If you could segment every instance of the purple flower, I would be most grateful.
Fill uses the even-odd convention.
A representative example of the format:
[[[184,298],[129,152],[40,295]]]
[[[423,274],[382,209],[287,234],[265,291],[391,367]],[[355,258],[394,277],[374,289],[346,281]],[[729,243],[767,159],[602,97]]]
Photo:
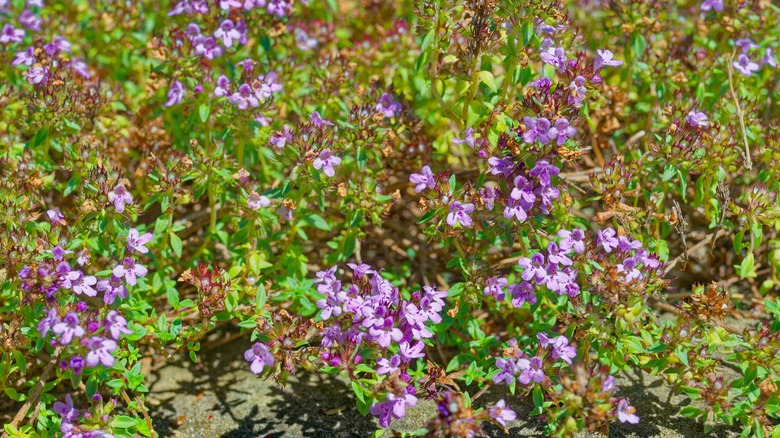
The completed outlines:
[[[603,380],[602,385],[602,389],[601,387],[602,392],[608,392],[614,390],[616,387],[615,383],[615,379],[613,376],[609,375]]]
[[[376,360],[378,367],[376,371],[378,375],[391,374],[399,369],[401,362],[401,357],[397,354],[388,359],[384,358],[380,358]]]
[[[334,166],[339,166],[342,160],[340,157],[332,155],[331,151],[329,149],[325,149],[320,152],[318,156],[313,163],[313,167],[318,170],[322,169],[325,174],[329,177],[333,177],[335,174]]]
[[[530,305],[533,305],[537,303],[537,298],[532,284],[528,282],[524,281],[518,284],[510,284],[507,289],[512,297],[512,305],[516,308],[522,307],[526,302]]]
[[[81,355],[77,355],[72,357],[69,363],[69,367],[70,367],[76,375],[81,374],[86,364],[84,359]]]
[[[125,209],[125,204],[132,204],[133,198],[131,194],[127,191],[122,183],[118,183],[116,187],[112,191],[108,193],[108,201],[114,203],[117,213],[123,213]]]
[[[533,177],[538,178],[542,186],[547,187],[551,186],[551,177],[559,174],[560,170],[557,166],[551,165],[548,161],[544,160],[539,160],[531,170],[528,174]]]
[[[60,320],[56,309],[52,307],[47,310],[47,316],[40,321],[37,326],[37,329],[40,333],[42,338],[46,336],[51,329],[57,324],[60,323]]]
[[[540,284],[546,276],[545,261],[543,254],[539,253],[535,253],[529,258],[525,257],[518,259],[518,266],[524,269],[524,270],[521,276],[523,280],[528,281],[532,280]]]
[[[474,128],[468,128],[465,132],[464,138],[453,138],[453,143],[459,145],[465,143],[470,147],[473,148],[475,144],[475,139],[473,134],[474,132]]]
[[[576,357],[577,352],[574,346],[569,345],[569,340],[565,336],[561,335],[556,338],[552,341],[552,359],[560,359],[570,365],[572,364],[572,359]]]
[[[257,62],[251,59],[252,58],[248,58],[244,60],[237,63],[236,64],[236,65],[241,67],[244,71],[249,72],[253,72],[254,68],[257,63]]]
[[[353,270],[353,274],[356,279],[360,279],[367,274],[376,274],[376,271],[372,270],[370,265],[363,263],[359,265],[351,263],[349,263],[346,265]]]
[[[71,53],[71,43],[61,36],[55,35],[52,40],[52,42],[44,46],[44,52],[53,57],[57,56],[60,52],[64,52]]]
[[[576,133],[576,129],[570,125],[569,120],[564,118],[558,118],[555,122],[552,128],[548,132],[548,137],[552,140],[556,140],[557,145],[563,145],[567,139],[573,137]]]
[[[346,292],[332,288],[327,294],[325,298],[321,299],[316,302],[316,306],[324,310],[321,313],[321,317],[323,321],[328,320],[332,315],[337,317],[342,314],[342,305],[347,298]]]
[[[167,13],[167,16],[174,16],[179,15],[185,13],[189,16],[193,11],[192,7],[188,0],[182,0],[175,4],[172,10]]]
[[[167,94],[168,99],[164,106],[169,107],[180,103],[186,92],[183,85],[179,80],[175,80],[172,84]]]
[[[571,266],[573,262],[567,255],[567,251],[561,249],[556,243],[552,241],[548,243],[547,251],[548,249],[548,259],[550,263],[563,265],[564,266]]]
[[[516,364],[513,360],[509,359],[501,358],[496,358],[496,367],[501,371],[493,377],[493,381],[498,384],[503,383],[507,385],[511,385],[514,380],[514,376],[517,371]]]
[[[219,4],[221,9],[225,10],[229,10],[232,8],[242,8],[242,2],[239,0],[219,0]]]
[[[241,110],[245,110],[250,107],[255,107],[259,106],[259,101],[255,95],[253,90],[249,84],[243,84],[239,86],[237,91],[230,96],[230,102],[235,105]]]
[[[686,118],[686,122],[690,127],[697,128],[703,128],[708,126],[708,119],[707,115],[702,112],[698,112],[692,109],[688,114]]]
[[[267,12],[272,15],[275,15],[279,17],[284,17],[289,11],[291,7],[290,3],[287,2],[287,0],[268,0],[267,8]]]
[[[284,125],[281,131],[278,131],[269,138],[268,142],[272,145],[278,149],[284,148],[287,142],[292,142],[294,138],[290,128],[288,125]]]
[[[624,398],[619,400],[617,407],[617,412],[618,420],[622,423],[637,424],[640,419],[635,413],[635,408],[631,405],[627,399]]]
[[[223,51],[222,47],[218,45],[215,38],[197,35],[193,40],[192,43],[194,47],[194,53],[204,57],[207,59],[211,60],[222,55]]]
[[[254,192],[252,192],[247,199],[247,203],[249,207],[253,210],[257,210],[257,209],[266,207],[270,205],[270,200],[265,196],[261,196]]]
[[[738,70],[742,74],[747,76],[751,76],[753,71],[759,71],[759,65],[749,59],[747,55],[743,54],[740,54],[737,59],[737,60],[733,62],[733,67]]]
[[[134,258],[128,257],[123,260],[122,264],[115,266],[112,271],[114,276],[120,278],[124,278],[127,283],[132,286],[136,285],[137,281],[137,277],[144,277],[148,272],[147,268],[140,264],[136,264]]]
[[[105,324],[106,324],[106,329],[110,334],[111,338],[115,340],[119,340],[122,334],[129,334],[133,332],[127,328],[127,320],[119,314],[118,310],[112,310],[107,313]]]
[[[740,48],[741,53],[746,54],[751,50],[760,47],[748,38],[739,38],[734,41],[736,47]]]
[[[516,413],[512,410],[506,407],[505,399],[500,399],[496,404],[494,408],[490,409],[490,417],[494,419],[498,423],[502,426],[506,426],[508,422],[514,421],[517,417]]]
[[[88,339],[85,343],[89,351],[86,357],[86,362],[87,366],[92,367],[102,364],[107,367],[113,367],[115,360],[112,353],[116,350],[117,346],[116,341],[97,336],[95,336]]]
[[[549,141],[548,132],[551,126],[550,122],[547,118],[541,117],[537,119],[532,117],[526,116],[523,120],[527,129],[523,135],[524,142],[531,144],[538,140],[542,145],[546,145]]]
[[[126,240],[127,246],[128,251],[138,251],[139,253],[146,254],[149,250],[144,246],[151,241],[153,237],[152,233],[144,233],[142,236],[137,229],[132,228],[128,231],[128,235]]]
[[[74,312],[68,312],[62,320],[53,325],[52,330],[53,333],[60,335],[60,342],[62,345],[66,345],[70,344],[74,337],[80,337],[84,335],[85,331],[79,324],[78,315]]]
[[[585,86],[586,79],[582,76],[577,76],[569,85],[567,95],[567,103],[577,108],[582,107],[582,101],[584,100],[587,90]]]
[[[491,167],[489,172],[494,175],[501,175],[505,177],[509,177],[514,169],[514,162],[508,158],[491,157],[488,159],[488,163]]]
[[[485,288],[484,288],[483,292],[485,296],[492,295],[499,301],[503,301],[505,297],[505,291],[508,284],[508,280],[504,277],[491,277],[487,279]]]
[[[532,381],[539,383],[543,382],[545,378],[543,367],[543,360],[537,356],[530,359],[517,359],[517,369],[522,371],[517,380],[523,385],[527,385]]]
[[[312,50],[316,48],[319,42],[316,38],[310,37],[306,32],[306,31],[298,27],[294,28],[295,43],[298,48],[302,51],[308,51]]]
[[[614,229],[610,228],[606,228],[608,229],[598,231],[596,241],[598,245],[602,246],[607,253],[611,253],[612,249],[617,247],[618,243],[619,243],[617,238],[615,238],[616,233]]]
[[[256,342],[251,349],[245,351],[244,356],[245,360],[251,363],[250,370],[257,375],[261,374],[266,366],[270,367],[274,365],[275,359],[273,355],[265,344],[258,342]]]
[[[224,19],[220,24],[213,34],[215,38],[222,39],[223,43],[225,47],[231,47],[234,41],[239,39],[241,37],[241,33],[236,29],[236,25],[233,21],[229,19]]]
[[[616,265],[617,272],[623,274],[626,283],[629,283],[635,280],[643,277],[642,273],[637,268],[637,260],[633,257],[629,257],[624,259],[622,263]]]
[[[59,245],[58,245],[51,250],[47,250],[46,252],[48,252],[52,254],[54,261],[58,261],[62,260],[65,255],[73,253],[73,251],[69,250],[65,250]]]
[[[49,70],[48,66],[35,65],[29,70],[23,73],[30,84],[36,85],[40,84],[44,85],[48,83],[49,77]]]
[[[222,73],[217,80],[217,85],[214,90],[214,96],[218,97],[222,97],[226,96],[230,94],[230,80]]]
[[[378,103],[376,104],[375,109],[378,112],[382,113],[384,117],[391,118],[401,113],[403,109],[401,103],[395,100],[391,94],[385,92],[381,96]]]
[[[65,277],[63,284],[64,287],[72,289],[75,294],[79,295],[84,294],[88,296],[93,297],[97,295],[97,291],[90,286],[97,284],[97,279],[93,276],[85,276],[80,270],[71,270]]]
[[[463,204],[458,201],[452,201],[449,206],[449,213],[446,220],[449,225],[453,227],[459,223],[465,227],[470,227],[474,220],[468,215],[474,211],[474,204],[469,203]]]
[[[323,125],[330,126],[335,126],[332,122],[322,118],[318,111],[316,111],[311,114],[310,119],[311,123],[318,128],[322,128]]]
[[[707,11],[714,10],[720,13],[724,8],[724,0],[704,0],[699,8],[703,11]]]
[[[628,252],[632,250],[637,250],[642,248],[642,243],[637,240],[632,240],[624,236],[618,236],[618,243],[617,247],[618,251],[623,252]]]
[[[558,236],[562,238],[560,244],[560,248],[566,251],[573,249],[575,253],[580,254],[585,251],[585,232],[580,228],[578,227],[570,231],[563,229],[559,230]]]
[[[604,66],[619,66],[623,64],[623,61],[619,60],[613,60],[613,53],[609,50],[597,50],[598,55],[594,62],[594,71],[598,70]]]
[[[5,24],[0,31],[0,43],[4,44],[8,44],[12,42],[22,42],[22,40],[25,35],[25,31],[22,29],[17,29],[9,24]]]
[[[263,75],[259,75],[254,83],[255,87],[255,94],[258,99],[263,102],[269,99],[273,96],[273,93],[277,93],[282,90],[282,86],[278,79],[278,75],[275,71],[271,71]],[[333,126],[331,122],[325,121],[322,123]]]
[[[484,204],[487,209],[492,211],[495,205],[495,201],[498,195],[496,189],[490,186],[486,186],[479,189],[478,193]]]
[[[19,16],[19,23],[31,30],[36,31],[40,31],[43,20],[26,8]]]
[[[34,47],[31,46],[25,51],[16,52],[14,61],[12,61],[12,65],[14,66],[22,64],[26,66],[32,66],[37,60],[34,54]]]
[[[83,60],[79,58],[73,58],[69,64],[70,68],[78,75],[85,79],[88,79],[92,76],[89,72],[87,64]]]
[[[435,188],[436,184],[435,177],[430,167],[427,165],[422,168],[422,173],[418,174],[414,173],[410,175],[410,182],[417,185],[415,187],[415,192],[419,193],[428,188],[431,189]]]
[[[765,51],[765,56],[761,58],[761,62],[763,66],[764,64],[769,65],[772,67],[777,67],[777,62],[774,57],[773,53],[773,49],[771,47],[767,47]]]
[[[74,407],[72,399],[70,394],[66,394],[64,403],[58,401],[54,403],[53,408],[54,411],[62,417],[61,421],[70,423],[78,419],[80,415],[80,411]]]
[[[414,395],[407,393],[398,397],[395,393],[389,393],[387,397],[387,401],[379,403],[375,403],[371,406],[370,411],[373,415],[379,416],[379,424],[383,427],[388,427],[392,418],[396,418],[399,419],[404,417],[406,412],[406,407],[412,407],[416,405],[417,399]]]
[[[105,304],[109,305],[113,304],[117,296],[121,298],[127,298],[129,294],[127,289],[124,285],[119,277],[112,275],[109,280],[102,280],[97,283],[97,289],[105,293],[103,299]]]
[[[542,61],[553,66],[560,73],[566,72],[568,65],[568,59],[565,54],[565,50],[560,47],[551,47],[541,53],[541,57]]]
[[[401,357],[403,362],[407,363],[417,358],[423,358],[426,356],[423,352],[425,345],[422,341],[417,341],[413,346],[408,342],[401,342],[399,345],[399,353]]]

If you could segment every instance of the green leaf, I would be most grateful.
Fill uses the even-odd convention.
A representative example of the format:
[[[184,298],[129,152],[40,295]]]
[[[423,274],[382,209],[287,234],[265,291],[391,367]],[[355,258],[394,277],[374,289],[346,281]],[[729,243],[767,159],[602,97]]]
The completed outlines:
[[[201,104],[198,109],[200,119],[202,123],[204,123],[208,120],[210,112],[210,105],[206,104]]]
[[[111,423],[112,427],[128,429],[127,428],[135,427],[139,420],[132,417],[121,415],[117,415]]]
[[[686,417],[694,419],[698,417],[703,414],[703,410],[699,408],[694,406],[685,406],[680,410],[680,414]]]
[[[479,80],[495,93],[498,89],[496,85],[495,79],[492,73],[488,71],[484,70],[479,72],[478,77],[479,75]]]
[[[332,229],[331,225],[321,216],[313,213],[306,217],[306,222],[318,229],[326,231],[331,231]]]
[[[436,210],[430,210],[424,214],[418,219],[417,223],[420,224],[424,223],[429,221],[435,217],[437,212]]]
[[[180,238],[173,232],[170,232],[169,235],[170,235],[170,239],[171,247],[178,258],[181,258],[182,252],[182,242]]]
[[[666,182],[671,180],[672,178],[678,174],[678,170],[674,164],[669,163],[664,167],[664,171],[662,177],[662,181]]]
[[[754,268],[755,268],[755,264],[754,257],[752,253],[750,253],[744,258],[742,262],[739,266],[739,273],[741,280],[749,277],[755,277],[756,275]]]

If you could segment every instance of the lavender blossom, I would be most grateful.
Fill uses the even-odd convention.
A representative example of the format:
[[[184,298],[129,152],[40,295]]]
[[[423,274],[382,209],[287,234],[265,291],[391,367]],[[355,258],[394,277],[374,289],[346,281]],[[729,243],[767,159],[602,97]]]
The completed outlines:
[[[463,204],[458,201],[452,201],[449,206],[449,213],[446,220],[449,225],[453,227],[458,223],[465,227],[470,227],[474,220],[468,215],[474,211],[474,204],[469,203]]]
[[[128,251],[138,251],[139,253],[146,254],[149,250],[144,246],[151,241],[153,237],[152,233],[145,233],[141,236],[140,233],[137,229],[132,228],[128,231],[128,235],[126,239],[127,247]]]
[[[79,325],[78,315],[74,312],[68,312],[62,320],[53,325],[52,330],[53,333],[60,335],[60,344],[67,345],[71,343],[74,337],[82,337],[85,333],[84,328]]]
[[[500,399],[496,404],[494,408],[490,409],[490,417],[494,419],[498,423],[502,426],[506,427],[507,423],[514,421],[517,417],[516,413],[512,410],[506,407],[505,399]]]
[[[18,29],[14,28],[11,24],[5,24],[0,31],[0,44],[9,44],[13,42],[22,42],[26,32],[22,29]]]
[[[737,60],[732,63],[733,67],[741,73],[746,76],[751,76],[753,71],[759,71],[759,65],[748,58],[748,56],[744,54],[740,54],[737,59]]]
[[[698,112],[692,109],[688,114],[686,118],[686,123],[690,126],[694,128],[704,128],[708,126],[708,119],[707,115],[702,112]]]
[[[172,84],[167,94],[168,99],[164,106],[169,107],[180,103],[186,92],[183,85],[179,80],[175,80]]]
[[[123,299],[128,297],[129,293],[128,290],[119,277],[113,275],[107,280],[102,280],[97,283],[97,289],[105,294],[104,295],[103,300],[106,305],[112,305],[118,296]]]
[[[127,283],[132,286],[136,285],[137,281],[137,277],[144,277],[148,272],[147,268],[140,264],[136,264],[134,258],[128,257],[123,260],[122,264],[115,266],[112,271],[114,276],[120,278],[124,278]]]
[[[275,362],[275,358],[266,345],[257,341],[251,349],[247,350],[244,354],[245,361],[251,362],[250,369],[254,374],[258,375],[262,373],[264,368],[273,366]]]
[[[118,183],[112,191],[108,193],[108,201],[114,203],[117,213],[123,213],[125,209],[125,204],[133,204],[133,198],[131,194],[127,191],[122,183]]]
[[[378,103],[375,106],[375,110],[380,113],[382,113],[384,117],[389,118],[395,117],[395,116],[400,114],[403,109],[401,103],[394,99],[392,95],[386,92],[381,95]]]
[[[435,188],[436,184],[435,177],[430,167],[426,165],[422,169],[422,173],[418,174],[414,173],[410,175],[410,182],[417,185],[415,187],[415,192],[419,193],[426,189],[431,189]]]
[[[320,152],[318,156],[313,163],[313,167],[318,170],[322,170],[328,177],[332,177],[335,175],[335,171],[334,166],[338,166],[343,161],[340,157],[333,155],[329,149],[325,149]]]
[[[88,352],[86,358],[86,363],[88,367],[96,367],[99,363],[107,367],[111,367],[115,364],[115,359],[112,353],[117,349],[116,341],[97,336],[94,336],[86,340],[85,344],[89,351]]]
[[[604,66],[619,66],[623,64],[623,60],[613,60],[614,54],[609,50],[597,50],[598,55],[594,63],[594,71],[598,71],[600,69]]]
[[[110,310],[106,317],[105,323],[106,331],[110,334],[111,338],[115,340],[119,340],[122,334],[130,334],[134,331],[127,329],[127,320],[119,314],[118,310]]]

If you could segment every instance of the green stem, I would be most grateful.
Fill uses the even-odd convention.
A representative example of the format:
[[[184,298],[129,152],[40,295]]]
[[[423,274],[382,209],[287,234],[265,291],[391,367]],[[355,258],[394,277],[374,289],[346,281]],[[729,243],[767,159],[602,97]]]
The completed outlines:
[[[213,190],[209,184],[208,192],[210,213],[210,233],[214,233],[216,229],[217,215],[216,201],[216,197]]]
[[[480,64],[481,55],[477,55],[474,62],[469,93],[465,101],[464,101],[461,118],[465,124],[468,124],[468,112],[470,105],[474,98],[477,92],[479,82]]]

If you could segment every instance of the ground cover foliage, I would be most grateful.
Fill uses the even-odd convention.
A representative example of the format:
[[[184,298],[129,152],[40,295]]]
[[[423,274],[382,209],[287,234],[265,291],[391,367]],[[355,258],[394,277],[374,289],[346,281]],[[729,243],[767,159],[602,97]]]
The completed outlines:
[[[616,422],[637,424],[643,417],[614,383],[616,374],[634,369],[660,376],[691,401],[679,413],[699,421],[704,434],[717,424],[731,426],[746,436],[780,436],[780,309],[779,98],[780,7],[769,0],[588,1],[490,0],[475,1],[286,0],[77,1],[0,0],[0,357],[0,412],[7,437],[156,437],[143,376],[182,356],[196,362],[208,334],[226,327],[246,342],[246,369],[283,387],[289,375],[306,372],[348,378],[360,413],[378,418],[377,436],[423,399],[436,401],[439,410],[412,436],[479,436],[488,422],[502,428],[517,418],[512,405],[527,397],[549,435],[566,437],[583,430],[604,433]],[[480,396],[503,384],[513,396],[487,405]],[[760,320],[743,331],[728,323],[733,318]]]

